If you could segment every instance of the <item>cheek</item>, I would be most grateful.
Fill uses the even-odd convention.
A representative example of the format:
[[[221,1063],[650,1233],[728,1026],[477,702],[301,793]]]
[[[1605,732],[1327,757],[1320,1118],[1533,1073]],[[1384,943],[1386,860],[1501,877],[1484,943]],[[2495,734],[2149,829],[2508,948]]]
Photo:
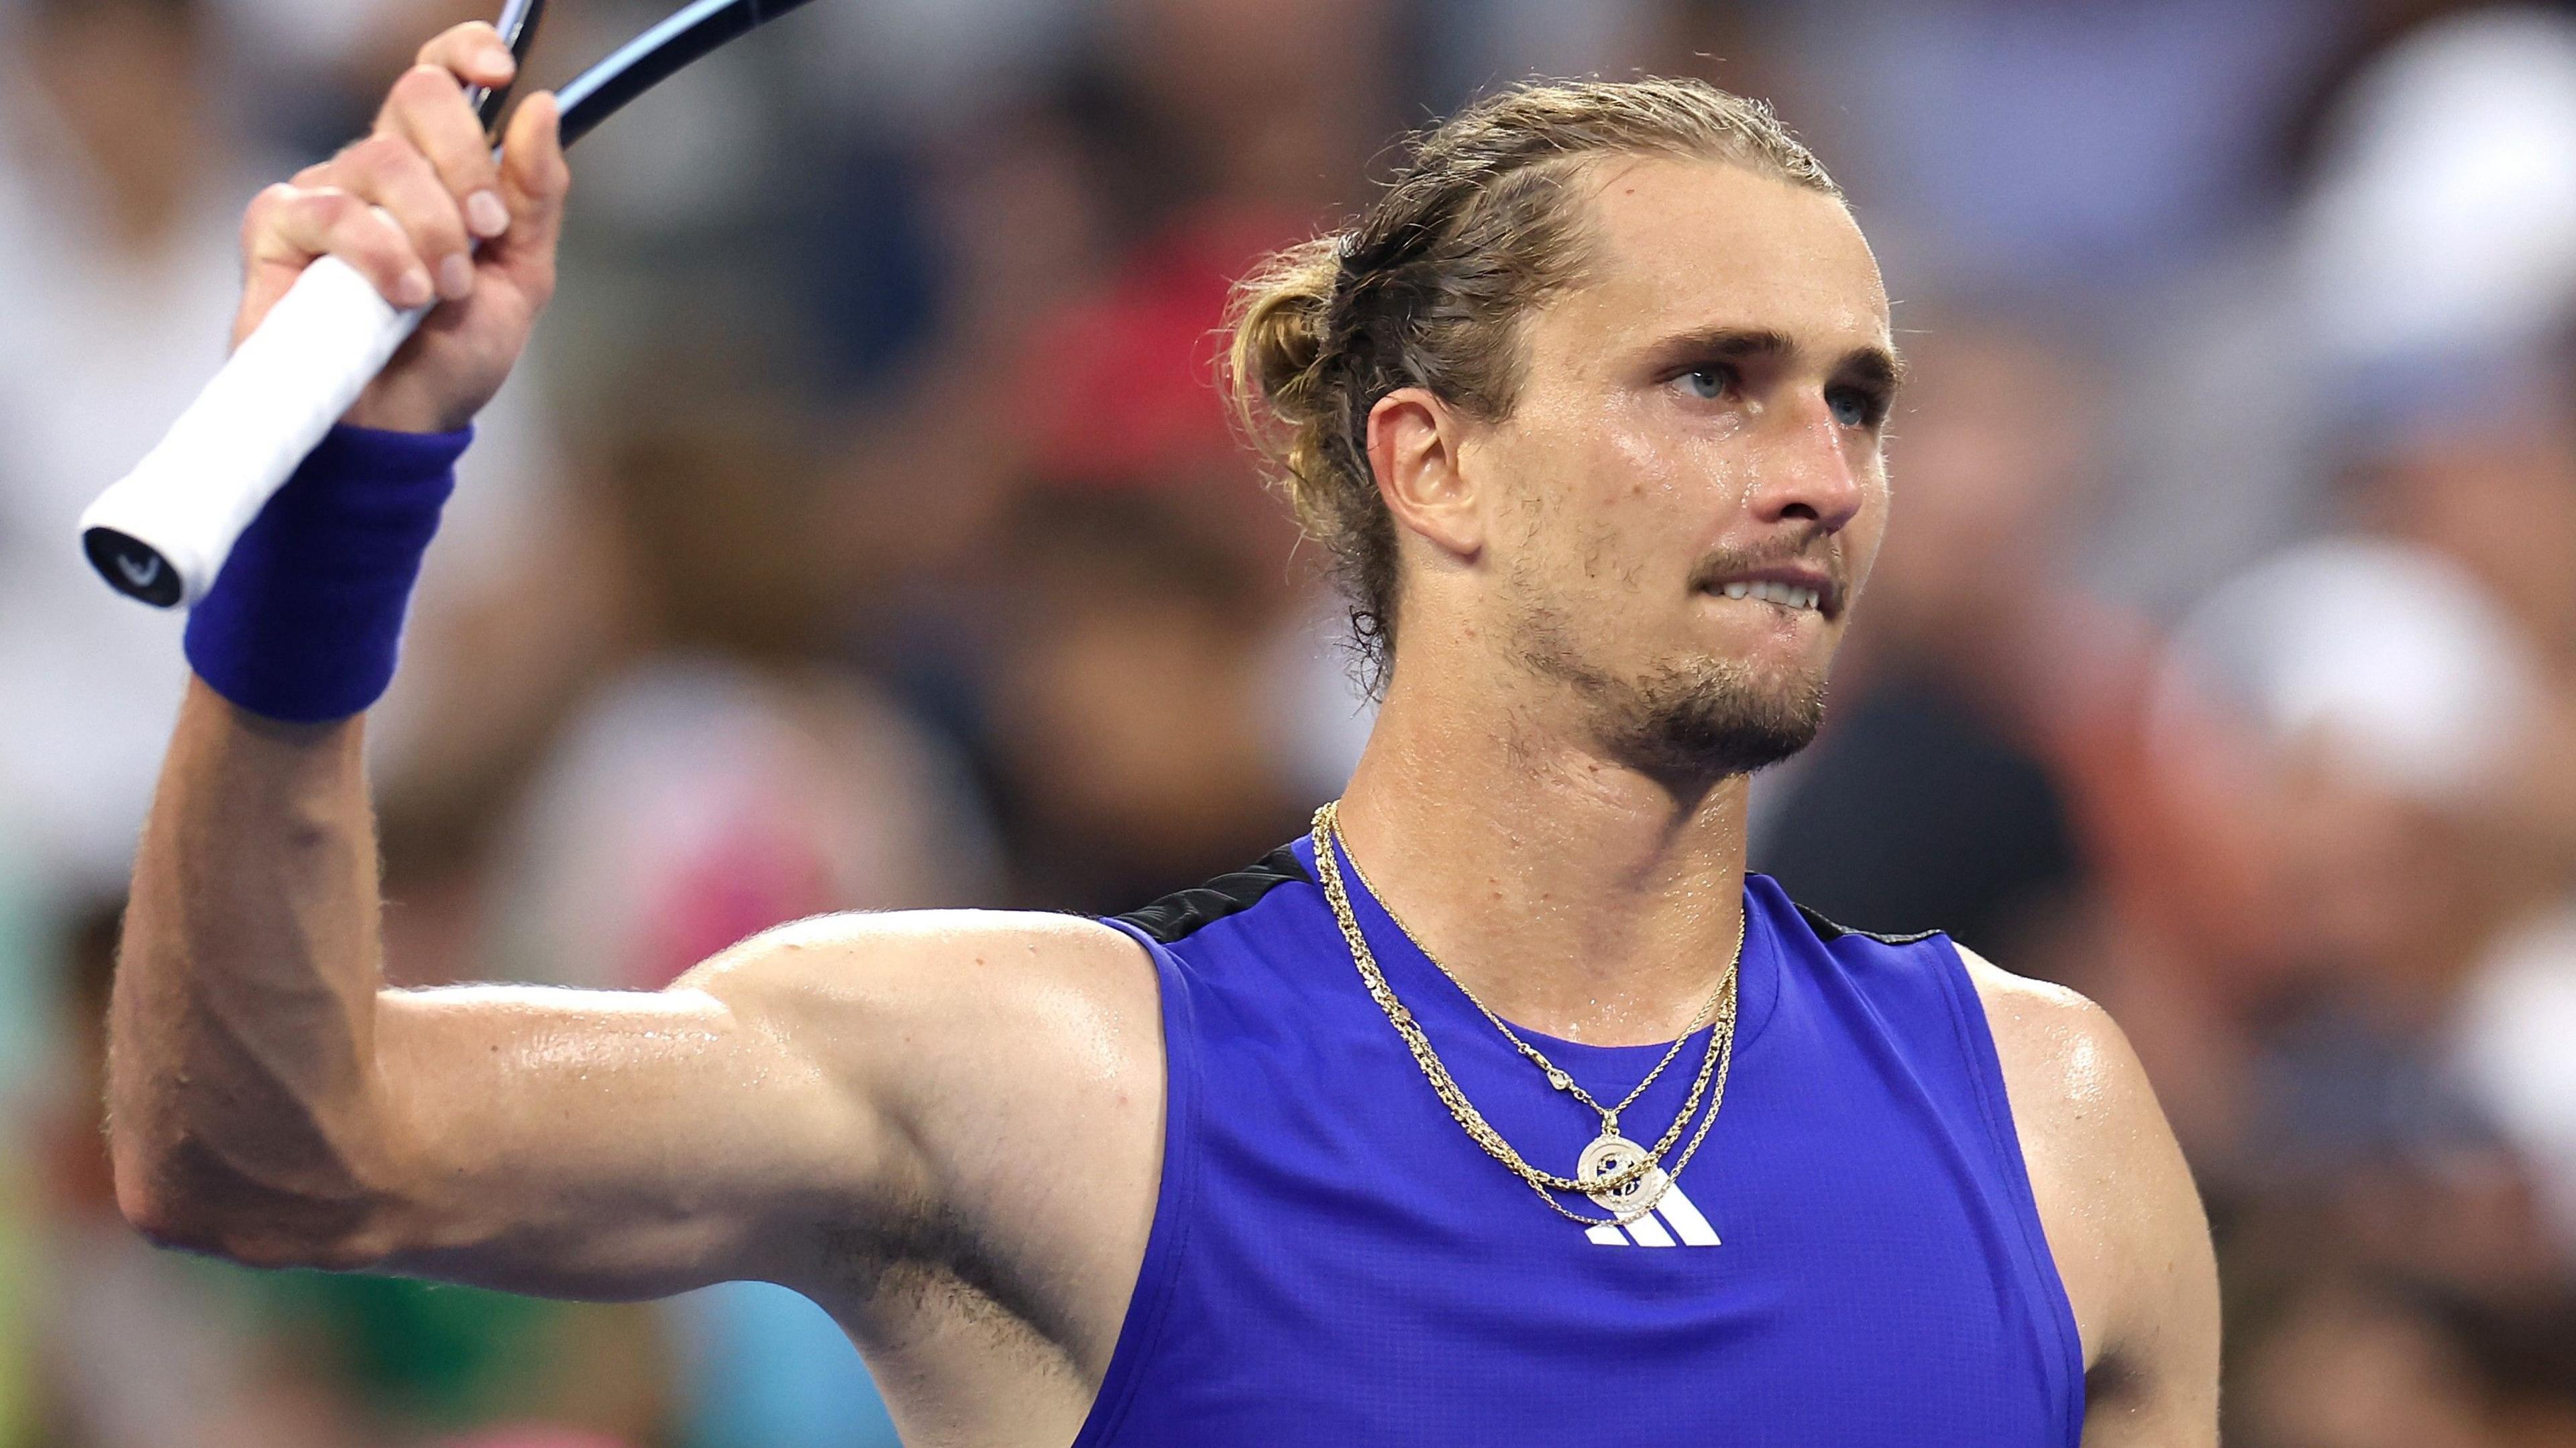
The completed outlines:
[[[1893,502],[1892,489],[1882,466],[1865,481],[1865,498],[1860,512],[1843,531],[1842,542],[1853,588],[1857,590],[1872,572],[1889,527]]]
[[[1588,503],[1597,508],[1606,528],[1620,535],[1637,568],[1684,575],[1732,528],[1746,506],[1754,474],[1745,441],[1734,427],[1681,427],[1659,414],[1652,398],[1605,405],[1593,425],[1585,469]]]
[[[1691,468],[1642,427],[1630,408],[1597,398],[1529,397],[1490,442],[1505,503],[1492,514],[1502,528],[1497,541],[1514,552],[1553,560],[1570,557],[1586,572],[1598,572],[1628,553],[1631,539],[1651,537],[1681,505]]]
[[[1592,424],[1598,445],[1597,474],[1608,494],[1706,517],[1742,506],[1752,477],[1740,420],[1729,418],[1684,425],[1652,393],[1605,402]]]

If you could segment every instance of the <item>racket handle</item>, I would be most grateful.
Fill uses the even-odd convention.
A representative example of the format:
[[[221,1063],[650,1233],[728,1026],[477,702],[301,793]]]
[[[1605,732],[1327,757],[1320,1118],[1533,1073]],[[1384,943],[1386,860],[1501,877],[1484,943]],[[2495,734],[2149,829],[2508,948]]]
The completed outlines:
[[[196,602],[210,588],[239,536],[416,328],[428,309],[396,310],[359,272],[327,255],[311,264],[140,464],[93,501],[80,520],[85,553],[111,587],[164,609]]]

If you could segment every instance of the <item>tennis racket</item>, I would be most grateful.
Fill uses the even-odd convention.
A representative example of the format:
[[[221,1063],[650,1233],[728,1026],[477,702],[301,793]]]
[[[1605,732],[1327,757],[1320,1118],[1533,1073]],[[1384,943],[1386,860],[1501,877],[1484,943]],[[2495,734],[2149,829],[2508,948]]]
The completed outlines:
[[[93,502],[81,517],[82,547],[111,588],[159,608],[191,605],[211,587],[238,537],[431,310],[394,308],[355,269],[328,255],[312,263],[140,463]],[[559,91],[561,140],[568,147],[662,79],[807,0],[696,0],[601,61]],[[497,28],[522,62],[532,43],[545,0],[509,0]],[[507,87],[474,97],[487,131],[496,126]]]

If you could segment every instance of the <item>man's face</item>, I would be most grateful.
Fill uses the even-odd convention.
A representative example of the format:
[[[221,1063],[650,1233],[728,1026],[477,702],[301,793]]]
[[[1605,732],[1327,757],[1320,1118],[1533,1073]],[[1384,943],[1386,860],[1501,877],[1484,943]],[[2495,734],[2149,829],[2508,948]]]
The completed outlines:
[[[1486,630],[1536,675],[1571,688],[1601,745],[1639,767],[1698,777],[1753,769],[1803,747],[1820,725],[1825,671],[1882,537],[1889,499],[1881,432],[1895,378],[1887,302],[1874,258],[1846,210],[1833,198],[1721,163],[1621,158],[1591,172],[1591,263],[1586,278],[1522,320],[1523,382],[1509,418],[1470,427],[1458,453],[1462,474],[1493,490],[1487,534]]]

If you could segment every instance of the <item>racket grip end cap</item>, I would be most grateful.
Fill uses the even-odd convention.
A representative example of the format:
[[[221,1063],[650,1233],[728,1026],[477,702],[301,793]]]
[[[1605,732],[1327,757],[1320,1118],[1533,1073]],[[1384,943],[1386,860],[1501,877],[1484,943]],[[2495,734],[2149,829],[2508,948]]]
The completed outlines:
[[[84,550],[92,566],[110,586],[122,594],[158,608],[173,609],[189,598],[182,573],[160,551],[142,540],[113,527],[95,525],[84,528],[82,538]]]

